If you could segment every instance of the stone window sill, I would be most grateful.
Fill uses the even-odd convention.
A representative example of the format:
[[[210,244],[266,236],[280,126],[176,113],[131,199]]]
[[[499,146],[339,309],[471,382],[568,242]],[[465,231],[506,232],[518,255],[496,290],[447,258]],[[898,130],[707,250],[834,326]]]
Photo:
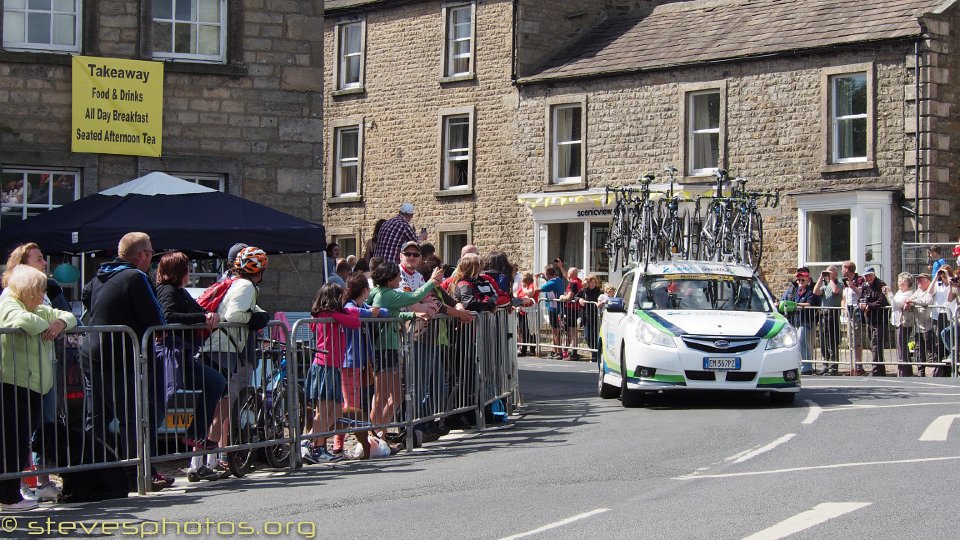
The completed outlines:
[[[546,192],[575,191],[588,189],[585,181],[573,182],[554,184],[547,184],[543,186],[543,191]]]
[[[363,202],[363,197],[358,195],[348,196],[332,197],[327,199],[328,204],[334,205],[341,204],[345,204]]]
[[[472,186],[465,188],[456,188],[436,190],[434,195],[439,198],[450,197],[455,197],[470,196],[474,194]]]
[[[353,95],[364,94],[366,91],[364,85],[359,87],[351,88],[334,90],[330,93],[333,97]]]
[[[874,161],[872,161],[847,163],[825,164],[820,167],[820,173],[825,174],[856,171],[864,171],[877,169]]]

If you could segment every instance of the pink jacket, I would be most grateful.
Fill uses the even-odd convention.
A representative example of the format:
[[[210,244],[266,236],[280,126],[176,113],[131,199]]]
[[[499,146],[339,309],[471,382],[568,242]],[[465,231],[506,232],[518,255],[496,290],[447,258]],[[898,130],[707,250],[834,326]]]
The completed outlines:
[[[359,329],[361,325],[359,314],[355,308],[346,307],[343,312],[321,312],[315,318],[333,318],[336,323],[310,323],[311,328],[315,335],[317,351],[314,357],[313,363],[326,366],[342,367],[347,347],[347,338],[344,328]]]

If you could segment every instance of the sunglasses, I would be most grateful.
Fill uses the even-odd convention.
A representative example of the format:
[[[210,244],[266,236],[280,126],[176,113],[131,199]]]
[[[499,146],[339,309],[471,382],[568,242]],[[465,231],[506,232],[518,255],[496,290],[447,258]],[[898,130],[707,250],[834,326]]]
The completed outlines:
[[[409,257],[416,258],[421,256],[421,254],[420,253],[412,252],[404,252],[403,255],[407,257]]]

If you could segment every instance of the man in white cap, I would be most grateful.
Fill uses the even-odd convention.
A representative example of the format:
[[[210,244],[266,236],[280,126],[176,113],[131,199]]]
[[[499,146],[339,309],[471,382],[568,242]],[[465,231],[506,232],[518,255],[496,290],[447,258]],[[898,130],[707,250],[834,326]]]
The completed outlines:
[[[374,257],[381,257],[384,261],[393,262],[399,261],[401,247],[407,242],[418,242],[426,239],[426,232],[418,236],[411,224],[414,212],[413,204],[405,201],[400,207],[398,215],[384,222],[379,231],[376,241],[376,248],[374,252]]]

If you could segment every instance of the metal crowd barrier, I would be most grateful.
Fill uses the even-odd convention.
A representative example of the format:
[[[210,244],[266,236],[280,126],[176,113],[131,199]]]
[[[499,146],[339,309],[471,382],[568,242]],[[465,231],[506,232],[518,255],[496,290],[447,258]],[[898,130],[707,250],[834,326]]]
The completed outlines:
[[[519,338],[517,345],[522,349],[531,348],[538,357],[544,349],[555,355],[586,353],[588,359],[596,360],[599,356],[599,332],[601,311],[596,302],[584,302],[582,306],[577,300],[565,301],[554,299],[540,298],[533,306],[519,308],[518,324]]]
[[[141,347],[143,354],[143,410],[149,411],[144,434],[144,480],[149,483],[151,464],[213,453],[223,454],[223,461],[234,475],[242,476],[251,469],[252,460],[259,452],[271,467],[293,465],[294,435],[300,427],[300,390],[287,371],[289,332],[283,322],[271,321],[265,330],[250,333],[244,342],[229,338],[219,343],[229,343],[240,350],[239,354],[217,351],[226,348],[207,345],[210,333],[204,326],[170,325],[151,327],[146,331]],[[235,333],[246,325],[234,323],[220,323],[216,329]],[[219,447],[209,448],[187,444],[204,440],[219,443]],[[281,337],[275,341],[263,336]]]
[[[54,356],[49,363],[41,363],[40,378],[52,377],[53,387],[41,400],[36,411],[26,403],[27,394],[14,385],[4,384],[0,394],[6,409],[9,404],[15,410],[3,410],[3,429],[5,445],[8,437],[16,437],[18,447],[28,443],[33,451],[32,463],[22,463],[15,457],[13,471],[5,464],[0,479],[26,478],[41,475],[124,467],[124,480],[130,485],[136,482],[138,491],[144,492],[146,486],[138,480],[142,475],[142,434],[137,427],[142,416],[141,371],[139,343],[135,333],[126,326],[81,326],[64,332],[54,343]],[[0,328],[2,338],[26,342],[24,351],[39,347],[41,336],[28,336],[19,329]],[[13,358],[3,358],[3,364],[16,370],[24,364],[18,356],[21,347],[12,347]],[[27,408],[27,427],[17,422],[18,409],[22,406]],[[49,367],[53,371],[44,375],[44,369]],[[2,395],[4,390],[15,395]]]
[[[897,328],[891,323],[892,307],[882,308],[882,313],[864,316],[855,306],[829,307],[798,307],[797,313],[787,315],[790,322],[797,328],[800,339],[801,361],[805,369],[821,367],[820,374],[839,374],[839,366],[844,366],[849,374],[863,374],[875,370],[894,377],[899,373],[938,376],[957,376],[957,361],[960,332],[951,331],[957,327],[953,311],[947,306],[928,306],[925,322]],[[898,371],[891,371],[887,367],[896,367]]]
[[[261,451],[269,466],[301,466],[300,442],[352,433],[403,427],[407,434],[407,449],[414,449],[414,428],[458,414],[475,413],[479,427],[484,428],[484,407],[499,399],[513,403],[519,394],[516,357],[516,316],[508,310],[475,315],[471,324],[441,315],[429,320],[363,319],[357,334],[371,342],[370,354],[364,367],[338,370],[339,381],[323,378],[313,361],[320,351],[314,340],[292,342],[290,335],[316,336],[316,324],[339,336],[342,328],[332,319],[306,319],[297,321],[289,332],[285,324],[272,320],[266,329],[252,335],[234,358],[201,353],[209,334],[203,326],[168,325],[149,328],[141,341],[128,326],[77,327],[56,342],[56,362],[51,361],[55,385],[36,411],[29,410],[27,425],[20,425],[4,410],[4,437],[32,438],[37,471],[28,462],[0,470],[0,480],[98,469],[123,468],[124,478],[142,494],[150,485],[152,467],[158,463],[221,452],[233,473],[242,477],[255,454]],[[0,329],[0,338],[39,340],[16,329]],[[2,385],[0,396],[18,406],[19,392],[11,385]],[[217,441],[217,448],[189,447],[188,442]],[[221,371],[236,374],[232,390]],[[217,329],[230,331],[244,325],[223,323]],[[59,420],[40,430],[43,418]],[[19,365],[16,355],[3,364]],[[8,387],[18,395],[3,396]],[[220,400],[225,391],[230,399]]]

